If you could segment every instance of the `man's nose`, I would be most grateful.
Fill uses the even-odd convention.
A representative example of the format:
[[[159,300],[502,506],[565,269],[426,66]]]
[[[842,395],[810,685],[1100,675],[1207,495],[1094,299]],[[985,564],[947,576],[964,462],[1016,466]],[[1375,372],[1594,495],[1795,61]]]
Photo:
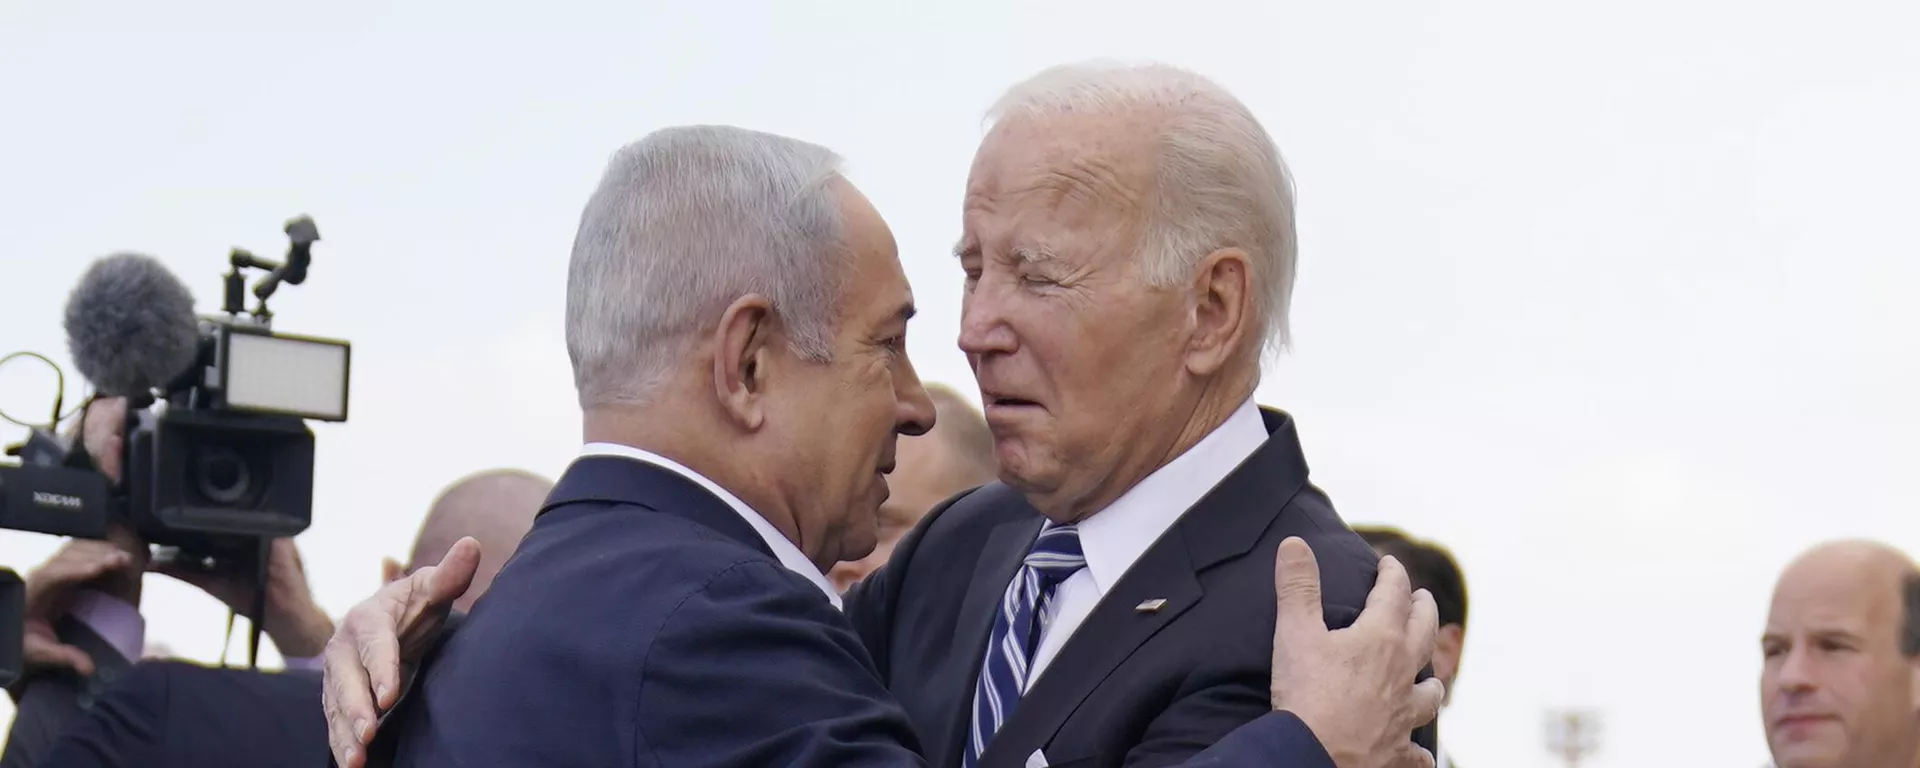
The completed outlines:
[[[896,432],[911,436],[924,435],[933,428],[936,418],[935,408],[930,397],[909,360],[902,356],[895,379],[897,411],[896,416]]]
[[[1815,663],[1811,655],[1803,648],[1795,648],[1787,653],[1781,664],[1777,677],[1777,683],[1781,689],[1791,693],[1813,689],[1816,679],[1812,668]]]
[[[958,343],[961,350],[970,356],[1013,352],[1016,346],[1014,335],[1006,322],[1005,312],[1007,299],[994,282],[984,278],[963,297],[961,327]]]

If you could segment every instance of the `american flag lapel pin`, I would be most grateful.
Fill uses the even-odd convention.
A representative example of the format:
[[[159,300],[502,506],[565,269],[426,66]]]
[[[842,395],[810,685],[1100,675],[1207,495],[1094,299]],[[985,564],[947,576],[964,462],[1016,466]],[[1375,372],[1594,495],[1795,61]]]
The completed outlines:
[[[1155,598],[1143,601],[1135,606],[1135,611],[1143,613],[1154,613],[1158,611],[1168,602],[1162,598]]]

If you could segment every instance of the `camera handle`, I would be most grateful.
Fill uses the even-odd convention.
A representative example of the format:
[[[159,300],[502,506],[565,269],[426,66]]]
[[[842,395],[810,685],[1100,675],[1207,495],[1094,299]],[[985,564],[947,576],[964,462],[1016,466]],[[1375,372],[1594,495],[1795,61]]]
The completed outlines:
[[[261,536],[257,541],[255,576],[255,589],[253,602],[248,661],[248,668],[257,670],[260,642],[263,631],[270,574],[270,554],[271,540]]]

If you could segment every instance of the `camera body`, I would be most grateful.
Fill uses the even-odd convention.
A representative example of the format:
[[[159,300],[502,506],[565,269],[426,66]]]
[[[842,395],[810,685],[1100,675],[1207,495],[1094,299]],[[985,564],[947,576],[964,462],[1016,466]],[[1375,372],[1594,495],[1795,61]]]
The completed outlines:
[[[123,434],[120,483],[110,483],[80,441],[39,429],[8,452],[21,460],[18,466],[0,466],[0,528],[99,539],[116,523],[125,525],[150,544],[178,549],[181,556],[240,568],[267,538],[295,536],[310,526],[316,440],[306,422],[347,420],[351,345],[343,341],[274,332],[266,301],[281,286],[305,282],[318,232],[310,217],[289,221],[285,229],[291,243],[285,262],[273,262],[234,248],[225,280],[223,314],[194,318],[184,289],[156,263],[134,280],[107,284],[126,289],[129,296],[166,295],[150,283],[179,295],[181,314],[163,325],[190,337],[198,325],[188,365],[168,365],[170,380],[129,395]],[[245,309],[245,269],[268,271],[254,287],[257,307]],[[111,338],[104,348],[139,353],[139,344]],[[134,334],[134,339],[166,339],[165,334]]]
[[[310,526],[316,440],[306,421],[343,421],[347,418],[350,345],[346,342],[274,333],[262,324],[213,317],[202,321],[201,359],[150,408],[129,410],[125,444],[125,518],[141,539],[153,545],[177,547],[184,556],[220,559],[253,551],[259,539],[294,536]]]

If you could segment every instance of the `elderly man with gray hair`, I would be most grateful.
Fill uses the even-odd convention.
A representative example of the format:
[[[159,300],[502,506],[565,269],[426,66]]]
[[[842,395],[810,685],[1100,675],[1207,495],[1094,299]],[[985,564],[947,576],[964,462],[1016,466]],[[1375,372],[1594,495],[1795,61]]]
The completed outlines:
[[[425,679],[422,711],[395,717],[420,727],[416,765],[452,764],[457,754],[525,764],[601,764],[613,759],[644,765],[913,765],[974,766],[1207,764],[1364,767],[1432,765],[1431,755],[1407,737],[1439,708],[1441,684],[1414,681],[1433,650],[1434,606],[1393,558],[1376,559],[1309,483],[1291,417],[1253,403],[1264,350],[1282,342],[1295,253],[1289,180],[1270,139],[1242,104],[1205,79],[1170,67],[1050,70],[1004,99],[969,180],[959,261],[966,275],[961,340],[981,386],[1001,479],[942,504],[902,540],[885,567],[847,593],[845,617],[819,572],[872,548],[875,494],[860,492],[893,455],[893,436],[927,428],[925,396],[903,357],[842,362],[879,338],[897,350],[905,285],[883,222],[837,173],[805,186],[749,174],[790,168],[784,143],[712,131],[658,133],[618,157],[586,214],[575,252],[569,330],[590,440],[630,442],[588,449],[663,465],[662,452],[713,483],[665,500],[664,474],[584,459],[574,467],[516,561],[507,568]],[[355,608],[329,646],[327,702],[336,755],[350,766],[379,706],[394,700],[402,645],[410,662],[444,611],[456,573],[422,575]],[[821,241],[762,228],[778,207],[742,201],[773,193],[805,213],[827,189],[844,212],[834,245],[805,260],[789,244]],[[769,302],[762,292],[797,283],[784,272],[815,261],[843,269],[833,287]],[[832,354],[807,356],[789,338],[790,316],[831,319]],[[704,312],[609,330],[578,323],[585,316],[632,317],[702,301]],[[624,372],[647,381],[646,400],[590,398],[596,378]],[[590,552],[605,566],[568,578],[559,549]],[[577,652],[550,661],[527,641],[547,635]],[[616,343],[659,352],[611,364]],[[698,530],[665,525],[662,514],[699,524]],[[711,496],[745,501],[716,513]],[[638,279],[688,272],[705,279]]]
[[[1274,143],[1246,105],[1205,77],[1169,66],[1087,64],[1053,68],[1015,86],[998,101],[969,175],[955,256],[965,281],[959,345],[971,363],[995,440],[1001,479],[933,511],[881,571],[849,595],[850,614],[888,684],[918,725],[931,757],[943,765],[1158,765],[1187,759],[1301,690],[1269,663],[1298,649],[1264,631],[1276,593],[1271,568],[1303,554],[1281,542],[1299,536],[1318,556],[1326,624],[1347,627],[1360,614],[1376,575],[1376,557],[1310,482],[1293,418],[1254,402],[1266,353],[1284,344],[1297,253],[1291,180]],[[1359,739],[1329,738],[1340,729],[1402,726],[1395,761],[1431,765],[1432,732],[1410,739],[1413,726],[1430,724],[1442,698],[1442,684],[1431,680],[1386,706],[1395,718],[1340,721],[1299,712],[1339,766],[1370,764],[1390,736],[1383,730]],[[1383,581],[1406,578],[1397,561],[1378,561]],[[1344,754],[1336,743],[1364,743],[1366,749]]]

